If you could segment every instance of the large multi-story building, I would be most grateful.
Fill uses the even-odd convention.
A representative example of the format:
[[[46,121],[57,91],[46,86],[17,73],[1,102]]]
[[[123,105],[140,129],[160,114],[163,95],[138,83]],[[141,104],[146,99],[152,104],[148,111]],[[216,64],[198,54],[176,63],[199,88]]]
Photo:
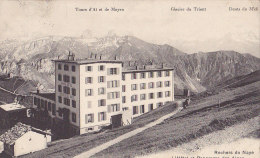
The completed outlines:
[[[68,125],[70,130],[75,134],[83,134],[88,132],[95,131],[105,126],[112,124],[116,126],[121,124],[122,121],[126,121],[131,124],[131,120],[126,120],[124,114],[129,113],[131,114],[130,119],[152,110],[162,105],[166,102],[173,101],[174,99],[173,78],[174,74],[172,68],[156,67],[143,67],[139,70],[137,66],[135,69],[130,70],[123,67],[123,62],[116,60],[106,60],[94,59],[76,60],[71,56],[66,60],[54,60],[55,64],[55,106],[51,106],[57,111],[55,118],[57,123],[64,122]],[[37,99],[37,93],[34,93],[34,99]],[[54,111],[52,108],[50,111]]]

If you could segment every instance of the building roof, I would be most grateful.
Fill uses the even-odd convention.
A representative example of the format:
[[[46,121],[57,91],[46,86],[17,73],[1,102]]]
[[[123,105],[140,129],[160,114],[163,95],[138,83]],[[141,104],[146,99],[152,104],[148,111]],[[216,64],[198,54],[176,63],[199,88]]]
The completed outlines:
[[[128,73],[139,72],[143,72],[158,71],[173,70],[174,70],[174,68],[166,67],[150,66],[146,66],[145,68],[143,67],[123,67],[123,72],[121,73]]]
[[[13,103],[9,104],[5,104],[0,106],[0,108],[6,111],[12,111],[17,110],[26,109],[26,107],[17,103]]]
[[[38,95],[39,96],[50,100],[55,101],[56,97],[55,98],[55,93],[53,92],[44,92],[36,93],[38,92],[33,92],[34,95]]]
[[[12,144],[18,139],[22,136],[29,131],[31,131],[31,126],[26,125],[19,122],[20,123],[18,123],[13,127],[9,130],[0,136],[0,141],[1,141],[8,144]]]
[[[63,59],[59,59],[57,60],[53,60],[51,61],[58,62],[72,63],[77,64],[86,64],[101,63],[123,63],[122,61],[116,60],[107,60],[91,59],[83,59],[71,60]]]
[[[32,131],[43,134],[47,134],[51,135],[52,134],[43,131],[39,129],[37,129],[28,125],[24,124],[20,122],[19,121],[16,125],[6,132],[0,136],[0,141],[4,142],[4,143],[12,145],[14,142],[25,134],[30,131]]]

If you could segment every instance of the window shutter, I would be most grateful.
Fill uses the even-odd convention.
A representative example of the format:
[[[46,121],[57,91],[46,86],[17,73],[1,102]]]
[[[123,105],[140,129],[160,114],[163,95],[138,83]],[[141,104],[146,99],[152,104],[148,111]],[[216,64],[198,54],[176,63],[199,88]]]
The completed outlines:
[[[110,70],[111,69],[107,68],[107,75],[110,75]]]
[[[85,124],[89,123],[88,122],[88,114],[86,114],[85,117]]]
[[[102,113],[98,113],[98,121],[100,121],[100,114]]]
[[[111,105],[108,105],[107,107],[108,109],[108,113],[112,112],[111,111]]]
[[[107,116],[106,112],[104,112],[104,120],[106,120]]]

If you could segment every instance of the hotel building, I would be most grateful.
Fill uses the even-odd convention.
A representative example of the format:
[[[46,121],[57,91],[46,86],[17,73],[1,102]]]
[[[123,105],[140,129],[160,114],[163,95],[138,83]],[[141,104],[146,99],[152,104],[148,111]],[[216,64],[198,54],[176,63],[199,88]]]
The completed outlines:
[[[130,124],[133,118],[150,111],[170,101],[174,100],[174,77],[173,69],[169,68],[149,66],[140,68],[128,69],[123,66],[123,61],[113,60],[85,59],[83,60],[74,60],[74,56],[69,56],[67,60],[54,60],[55,64],[55,95],[55,104],[51,104],[50,115],[55,114],[55,123],[64,123],[69,125],[68,130],[74,134],[82,134],[98,130],[105,126],[112,124],[113,127]],[[38,93],[34,93],[33,95],[37,102],[41,102],[38,96],[43,97]]]

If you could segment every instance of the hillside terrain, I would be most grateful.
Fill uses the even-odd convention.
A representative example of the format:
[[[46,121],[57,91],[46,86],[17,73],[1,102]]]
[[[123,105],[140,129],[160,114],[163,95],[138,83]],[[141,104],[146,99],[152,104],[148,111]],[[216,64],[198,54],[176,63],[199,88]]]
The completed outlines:
[[[220,51],[203,53],[187,54],[167,44],[159,45],[146,42],[133,36],[125,36],[121,37],[113,34],[100,38],[89,38],[85,37],[77,38],[73,37],[51,36],[44,37],[27,41],[8,40],[0,43],[0,73],[5,74],[10,73],[21,77],[26,80],[30,80],[38,82],[46,89],[50,89],[54,87],[54,66],[52,60],[66,58],[69,51],[75,54],[77,59],[87,58],[94,54],[102,55],[102,59],[114,59],[116,55],[118,59],[124,61],[126,66],[129,61],[135,61],[135,64],[141,65],[154,63],[156,65],[163,63],[167,66],[175,68],[175,86],[176,90],[187,88],[195,92],[201,92],[216,84],[240,75],[244,75],[260,69],[260,59],[256,57],[247,54],[243,54],[233,51]]]
[[[144,131],[134,136],[124,140],[96,154],[92,157],[131,157],[149,154],[156,152],[168,150],[191,141],[196,140],[213,132],[221,131],[226,129],[226,127],[232,126],[248,120],[257,118],[260,111],[260,100],[259,96],[260,90],[260,80],[252,80],[252,78],[258,79],[260,74],[256,72],[247,75],[242,76],[243,80],[232,79],[223,83],[224,87],[218,90],[213,89],[210,95],[207,96],[203,95],[195,95],[191,98],[191,102],[190,106],[173,116],[159,124],[147,129]],[[118,137],[123,134],[143,126],[173,111],[177,107],[170,104],[168,104],[138,117],[134,120],[133,124],[116,129],[104,131],[99,133],[88,134],[77,136],[67,140],[53,142],[49,148],[24,156],[25,157],[33,158],[50,157],[72,157],[83,152],[91,149],[108,141]],[[260,130],[259,125],[251,124],[252,126],[250,130],[256,132]],[[229,85],[233,85],[235,87],[229,87]]]
[[[250,77],[259,78],[259,73],[251,73],[249,78],[240,81],[240,84],[236,84],[235,88],[230,89],[228,88],[224,89],[216,94],[200,99],[196,98],[196,103],[191,102],[191,105],[186,109],[166,120],[162,123],[144,131],[139,134],[110,147],[95,155],[94,157],[133,157],[139,155],[144,155],[162,151],[168,150],[197,139],[210,133],[222,130],[225,131],[227,127],[255,118],[254,123],[250,123],[250,131],[256,131],[254,133],[260,130],[260,125],[255,121],[259,122],[260,102],[259,93],[260,95],[260,82],[259,80],[255,82],[250,81]],[[243,127],[247,127],[244,124]]]

